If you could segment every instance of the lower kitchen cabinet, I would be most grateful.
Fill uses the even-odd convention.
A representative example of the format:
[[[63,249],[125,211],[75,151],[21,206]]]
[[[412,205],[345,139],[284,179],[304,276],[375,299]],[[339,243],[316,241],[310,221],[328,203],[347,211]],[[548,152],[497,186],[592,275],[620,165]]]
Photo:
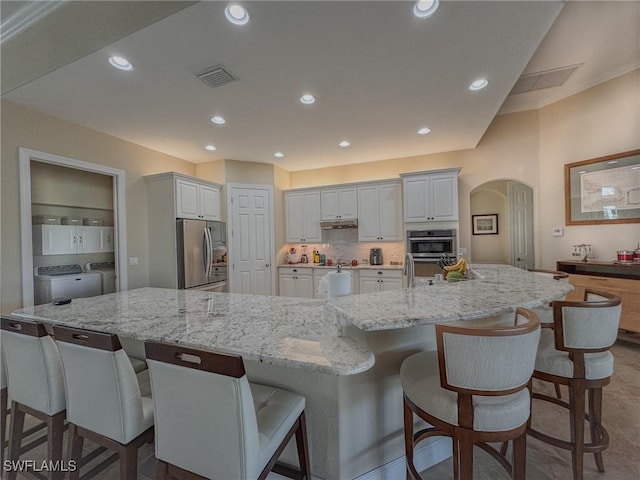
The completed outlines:
[[[306,267],[279,267],[279,296],[302,298],[314,298],[313,275],[313,269]]]
[[[359,272],[359,294],[370,293],[374,293],[391,290],[401,289],[403,286],[402,270],[388,270],[382,269],[378,270],[370,269],[364,269]]]

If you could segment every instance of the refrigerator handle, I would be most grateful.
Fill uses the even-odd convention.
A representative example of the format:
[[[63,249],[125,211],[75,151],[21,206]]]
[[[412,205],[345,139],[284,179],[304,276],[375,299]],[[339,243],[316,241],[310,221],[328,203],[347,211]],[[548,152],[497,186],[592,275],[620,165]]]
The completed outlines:
[[[205,260],[205,274],[208,280],[210,276],[212,250],[212,246],[211,233],[208,227],[204,227],[204,239],[206,246],[205,253],[206,251],[204,262]]]

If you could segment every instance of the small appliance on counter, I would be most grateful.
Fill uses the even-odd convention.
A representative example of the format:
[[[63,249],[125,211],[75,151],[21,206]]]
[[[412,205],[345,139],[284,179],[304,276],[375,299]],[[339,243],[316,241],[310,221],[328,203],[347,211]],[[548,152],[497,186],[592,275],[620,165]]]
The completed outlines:
[[[304,263],[305,264],[309,263],[308,258],[307,251],[307,247],[306,245],[302,245],[302,253],[300,257],[300,263]]]
[[[285,257],[286,260],[288,264],[297,264],[299,261],[298,253],[294,247],[291,247]]]
[[[371,248],[370,251],[369,259],[369,263],[372,265],[381,265],[383,264],[383,260],[382,249],[380,248]]]
[[[617,253],[617,262],[620,263],[633,263],[634,261],[634,251],[628,250],[618,250]]]

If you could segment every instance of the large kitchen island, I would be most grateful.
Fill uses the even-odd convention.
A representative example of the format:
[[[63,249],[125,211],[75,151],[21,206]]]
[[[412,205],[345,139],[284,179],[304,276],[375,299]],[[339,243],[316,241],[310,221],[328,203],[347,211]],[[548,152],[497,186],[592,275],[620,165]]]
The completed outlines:
[[[369,472],[392,475],[403,472],[403,433],[401,392],[398,373],[402,359],[420,350],[435,349],[433,323],[463,321],[511,314],[518,306],[537,307],[564,296],[573,289],[570,285],[504,265],[478,265],[473,267],[473,280],[338,298],[329,301],[149,288],[145,288],[84,299],[74,299],[71,304],[62,306],[44,305],[19,309],[13,315],[49,323],[58,323],[114,333],[142,340],[152,339],[240,354],[244,357],[248,376],[253,381],[273,384],[306,395],[309,442],[313,476],[327,479],[367,478]],[[415,453],[422,454],[426,464],[436,462],[450,453],[446,443],[436,441]],[[296,459],[292,448],[285,452],[286,458]]]

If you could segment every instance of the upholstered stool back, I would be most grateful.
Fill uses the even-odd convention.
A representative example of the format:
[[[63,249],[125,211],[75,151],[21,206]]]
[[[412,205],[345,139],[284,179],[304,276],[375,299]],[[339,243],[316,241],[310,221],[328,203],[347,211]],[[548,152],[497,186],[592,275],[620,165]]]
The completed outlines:
[[[38,323],[24,320],[15,320],[2,317],[1,323],[2,334],[1,338],[3,354],[6,364],[9,389],[9,394],[12,400],[50,416],[57,414],[65,409],[65,393],[62,367],[59,353],[54,341],[46,332],[43,325]]]
[[[492,329],[464,328],[442,324],[435,325],[440,359],[439,364],[442,388],[457,391],[464,390],[468,393],[475,393],[483,395],[502,394],[513,389],[520,389],[528,383],[533,372],[540,333],[537,323],[533,326],[522,326],[522,333],[518,327],[496,327]],[[529,322],[528,318],[518,314],[515,321],[517,325]]]
[[[145,416],[138,380],[131,364],[116,335],[80,330],[55,325],[54,334],[63,363],[67,395],[67,417],[69,422],[126,445],[152,425],[149,416]]]
[[[293,392],[275,387],[248,382],[241,357],[157,342],[145,342],[155,406],[157,478],[266,479],[271,471],[292,478],[308,480],[311,476],[306,433],[305,398]],[[278,463],[278,458],[294,435],[298,452],[299,470]]]
[[[162,351],[164,344],[147,343],[147,360],[150,371],[155,406],[156,456],[166,462],[208,478],[236,478],[241,479],[258,478],[262,469],[257,421],[252,394],[241,357],[219,354],[211,352],[194,352],[166,358]]]

